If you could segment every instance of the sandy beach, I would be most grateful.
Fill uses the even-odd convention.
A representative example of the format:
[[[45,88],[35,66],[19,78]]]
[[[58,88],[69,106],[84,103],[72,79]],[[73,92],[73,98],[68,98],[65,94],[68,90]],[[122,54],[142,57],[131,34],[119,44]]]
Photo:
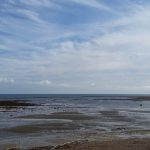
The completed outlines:
[[[146,139],[142,138],[144,139],[133,139],[117,140],[105,141],[101,142],[95,141],[90,142],[86,141],[79,141],[67,143],[61,145],[55,146],[56,147],[50,145],[50,146],[39,147],[35,147],[27,150],[150,150],[150,138]],[[10,149],[8,150],[18,150],[15,147]]]
[[[75,142],[75,143],[70,144],[56,147],[56,148],[53,149],[58,150],[149,150],[150,148],[150,139],[128,139],[126,140],[119,140],[100,142],[96,141],[92,142],[79,143],[79,144]]]

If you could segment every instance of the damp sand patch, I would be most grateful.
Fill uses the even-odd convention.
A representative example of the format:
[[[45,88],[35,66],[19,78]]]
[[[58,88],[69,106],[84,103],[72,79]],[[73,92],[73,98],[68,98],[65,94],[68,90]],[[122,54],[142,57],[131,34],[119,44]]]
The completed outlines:
[[[106,111],[108,110],[104,111],[99,111],[99,113],[103,116],[110,116],[115,117],[119,115],[118,111],[113,110],[115,111],[112,110],[108,111],[110,110]]]
[[[41,114],[29,115],[17,117],[17,118],[28,119],[61,119],[76,120],[88,120],[97,118],[95,116],[91,116],[77,112],[54,112],[56,113],[52,113],[48,115],[46,114]]]
[[[107,121],[123,122],[130,122],[134,121],[132,117],[132,119],[127,116],[121,115],[120,116],[119,112],[114,110],[115,111],[99,111],[101,118]]]
[[[148,129],[144,130],[130,130],[126,132],[127,134],[132,135],[143,135],[150,134],[150,130]]]
[[[2,129],[9,132],[20,133],[20,134],[22,133],[23,134],[28,133],[32,133],[44,131],[60,131],[73,130],[80,129],[81,127],[80,125],[70,122],[64,123],[66,122],[61,122],[57,123],[52,123],[38,124],[22,125],[9,128],[5,129]]]
[[[131,100],[136,101],[150,101],[150,96],[131,96],[131,98],[130,96]]]

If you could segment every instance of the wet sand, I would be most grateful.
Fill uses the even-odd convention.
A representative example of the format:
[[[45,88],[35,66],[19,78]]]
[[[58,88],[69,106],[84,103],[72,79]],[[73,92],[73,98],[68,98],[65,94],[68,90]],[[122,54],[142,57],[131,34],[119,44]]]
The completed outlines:
[[[68,123],[63,122],[60,122],[56,123],[46,123],[40,124],[24,125],[18,126],[6,129],[4,130],[6,131],[23,134],[33,133],[37,132],[46,131],[58,130],[56,131],[71,130],[75,130],[80,128],[80,126],[76,124],[74,124],[71,122],[66,122]]]
[[[97,117],[90,116],[77,112],[54,112],[56,113],[52,113],[48,115],[46,114],[39,114],[33,115],[21,116],[17,118],[28,119],[63,119],[78,120],[87,120],[94,119]]]
[[[106,132],[105,128],[100,128],[102,127],[98,125],[97,119],[103,120],[110,121],[110,123],[117,120],[117,122],[124,121],[130,121],[130,119],[124,116],[122,116],[116,111],[110,110],[112,111],[99,111],[96,116],[96,114],[92,115],[81,113],[77,111],[67,112],[55,112],[47,114],[36,114],[20,116],[14,117],[17,119],[22,119],[28,121],[33,121],[32,124],[23,124],[3,129],[1,130],[8,132],[21,135],[28,135],[34,133],[39,133],[46,132],[53,135],[54,131],[60,133],[62,132],[66,141],[70,141],[69,137],[65,137],[65,133],[69,132],[72,137],[73,140],[84,139],[86,139],[90,141],[101,141],[105,140],[120,139],[115,136],[120,134],[124,135],[128,135],[130,137],[136,135],[145,135],[150,134],[150,130],[145,129],[142,130],[134,128],[127,127],[119,125],[112,128],[111,132]],[[36,146],[36,144],[33,145]],[[65,142],[60,142],[63,143]]]
[[[41,114],[29,115],[16,117],[19,119],[30,120],[34,121],[33,120],[37,121],[35,123],[24,125],[20,125],[13,127],[5,129],[2,129],[9,132],[10,132],[26,134],[28,133],[32,133],[44,131],[50,131],[55,130],[60,131],[69,130],[73,130],[71,131],[79,129],[83,126],[79,124],[78,121],[82,120],[82,121],[86,120],[90,120],[96,118],[88,115],[77,112],[56,112],[48,115],[44,114]],[[39,121],[47,121],[43,123],[39,123]]]
[[[124,102],[117,99],[118,101],[110,101],[106,102],[104,101],[95,101],[93,106],[91,102],[85,101],[85,105],[82,100],[80,105],[76,102],[72,101],[62,102],[58,99],[58,101],[51,100],[52,102],[47,100],[44,104],[43,100],[39,101],[29,101],[31,100],[24,101],[20,100],[2,101],[0,102],[1,114],[2,119],[1,124],[0,133],[6,137],[1,136],[0,150],[6,150],[1,148],[1,144],[5,147],[11,147],[15,146],[23,150],[89,150],[131,150],[150,150],[150,138],[149,140],[150,134],[149,109],[148,100],[149,102],[150,97],[143,98],[141,97],[133,97],[128,101]],[[75,141],[78,140],[80,141],[64,144],[62,143],[73,141]],[[127,140],[123,140],[124,137]],[[83,142],[82,140],[88,140]],[[33,102],[36,104],[31,104]],[[139,139],[132,139],[137,138]],[[45,147],[38,147],[43,146]]]

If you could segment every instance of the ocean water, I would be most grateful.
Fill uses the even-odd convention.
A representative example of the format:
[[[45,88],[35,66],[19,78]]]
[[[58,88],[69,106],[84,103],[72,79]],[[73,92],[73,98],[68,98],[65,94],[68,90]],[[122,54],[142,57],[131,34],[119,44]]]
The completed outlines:
[[[86,139],[90,140],[95,139],[101,139],[101,140],[105,137],[111,138],[116,137],[144,137],[149,136],[150,132],[150,100],[149,95],[100,95],[80,94],[76,95],[62,94],[39,94],[19,95],[13,94],[15,95],[0,95],[0,101],[23,101],[33,103],[37,106],[30,106],[18,107],[10,108],[0,107],[0,145],[8,145],[14,144],[22,148],[26,147],[30,147],[40,145],[57,145],[57,144],[72,140],[77,140]]]

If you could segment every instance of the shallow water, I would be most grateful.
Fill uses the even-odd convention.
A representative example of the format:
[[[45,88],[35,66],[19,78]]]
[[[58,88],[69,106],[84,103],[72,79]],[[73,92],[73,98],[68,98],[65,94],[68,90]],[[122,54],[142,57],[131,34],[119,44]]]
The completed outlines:
[[[22,148],[28,147],[36,145],[56,145],[68,141],[73,140],[84,139],[99,139],[110,138],[114,136],[128,137],[139,136],[149,136],[150,132],[150,101],[148,96],[130,95],[0,95],[0,100],[12,100],[10,101],[18,100],[22,100],[30,102],[35,104],[38,106],[29,106],[13,108],[8,109],[4,107],[0,107],[0,145],[10,144],[14,144]]]

